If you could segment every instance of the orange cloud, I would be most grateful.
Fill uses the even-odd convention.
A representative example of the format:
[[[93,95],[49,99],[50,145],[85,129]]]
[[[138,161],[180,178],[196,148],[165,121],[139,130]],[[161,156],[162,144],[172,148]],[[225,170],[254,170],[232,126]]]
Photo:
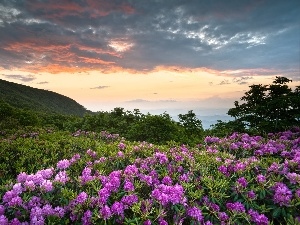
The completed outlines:
[[[89,52],[93,52],[99,54],[106,54],[116,57],[121,58],[121,55],[120,54],[115,52],[116,51],[110,51],[99,48],[92,47],[80,45],[78,44],[74,44],[78,49]]]
[[[84,57],[78,57],[81,61],[81,62],[95,64],[97,64],[110,65],[115,63],[113,62],[106,61],[99,59]]]

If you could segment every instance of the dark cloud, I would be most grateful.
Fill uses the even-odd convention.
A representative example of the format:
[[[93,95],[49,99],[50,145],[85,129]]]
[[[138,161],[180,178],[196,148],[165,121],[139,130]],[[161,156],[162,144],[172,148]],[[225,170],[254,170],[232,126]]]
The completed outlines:
[[[244,81],[242,82],[237,83],[240,85],[244,85],[249,83]]]
[[[34,76],[30,75],[27,76],[23,75],[2,75],[8,79],[12,79],[19,80],[25,82],[30,82],[36,79]]]
[[[233,80],[231,80],[235,83],[239,83],[237,84],[242,85],[248,84],[248,80],[250,80],[254,78],[252,77],[247,76],[243,77],[233,78]]]
[[[208,1],[191,0],[187,1],[175,0],[156,1],[102,0],[50,1],[28,0],[21,0],[17,1],[3,0],[0,4],[0,66],[7,69],[24,68],[30,71],[47,71],[53,73],[61,71],[87,71],[91,69],[96,69],[102,72],[124,69],[143,71],[148,71],[158,66],[176,66],[190,68],[204,67],[219,70],[229,70],[262,68],[282,71],[284,75],[296,78],[299,74],[299,40],[300,36],[299,13],[300,4],[298,0],[283,1],[277,0],[256,0],[228,1],[214,0]]]
[[[109,87],[111,86],[96,86],[98,87],[89,88],[92,89],[104,89]]]

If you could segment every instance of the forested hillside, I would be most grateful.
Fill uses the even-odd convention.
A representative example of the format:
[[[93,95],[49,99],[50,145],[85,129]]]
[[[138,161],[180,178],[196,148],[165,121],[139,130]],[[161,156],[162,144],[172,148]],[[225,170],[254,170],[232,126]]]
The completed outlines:
[[[34,88],[27,86],[3,80],[0,79],[0,101],[7,103],[12,106],[18,108],[27,109],[45,112],[57,113],[61,114],[83,116],[87,111],[85,108],[74,100],[68,97],[61,95],[57,93],[45,90]]]

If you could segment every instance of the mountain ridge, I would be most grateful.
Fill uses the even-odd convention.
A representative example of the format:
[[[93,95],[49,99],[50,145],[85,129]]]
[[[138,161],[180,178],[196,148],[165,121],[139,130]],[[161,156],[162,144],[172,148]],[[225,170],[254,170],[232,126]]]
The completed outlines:
[[[0,100],[16,108],[20,108],[24,109],[35,110],[50,113],[56,113],[68,115],[73,115],[82,116],[89,111],[83,106],[78,103],[74,100],[69,97],[59,94],[55,92],[36,88],[21,84],[19,84],[0,79]]]

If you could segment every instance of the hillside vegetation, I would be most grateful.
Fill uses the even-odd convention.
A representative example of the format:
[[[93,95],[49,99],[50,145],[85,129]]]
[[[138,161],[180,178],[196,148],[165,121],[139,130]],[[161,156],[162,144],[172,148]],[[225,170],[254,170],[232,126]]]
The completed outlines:
[[[3,80],[0,79],[0,102],[5,102],[14,107],[23,109],[27,109],[45,112],[50,113],[58,113],[62,114],[71,115],[83,116],[87,111],[85,108],[74,100],[70,98],[57,93],[45,90],[34,88],[27,86]]]
[[[192,110],[178,116],[179,122],[174,121],[167,113],[159,115],[143,114],[137,109],[131,112],[118,107],[109,112],[87,113],[81,116],[48,112],[33,107],[29,109],[22,105],[16,105],[7,100],[0,101],[0,225],[54,224],[101,225],[121,224],[166,225],[170,224],[195,225],[223,225],[242,224],[273,225],[277,224],[300,225],[300,130],[299,126],[300,86],[293,90],[286,84],[292,81],[286,78],[277,77],[271,85],[252,85],[240,102],[235,102],[235,108],[230,109],[228,114],[234,117],[234,121],[226,122],[220,121],[208,130],[204,130],[200,121]],[[29,102],[35,102],[29,97]]]

